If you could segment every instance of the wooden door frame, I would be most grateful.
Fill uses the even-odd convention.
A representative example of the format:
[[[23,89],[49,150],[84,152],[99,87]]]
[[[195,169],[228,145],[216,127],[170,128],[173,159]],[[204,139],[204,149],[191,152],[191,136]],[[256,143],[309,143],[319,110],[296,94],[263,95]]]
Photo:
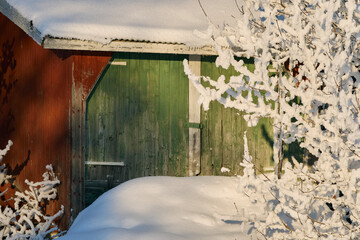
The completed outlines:
[[[193,125],[199,127],[191,127],[189,124],[189,169],[188,176],[198,176],[201,172],[201,130],[200,125],[201,121],[200,116],[201,118],[201,109],[198,101],[200,94],[195,87],[189,79],[189,123]],[[194,74],[198,76],[202,75],[201,74],[201,55],[189,55],[189,65]]]
[[[107,64],[103,68],[100,72],[90,90],[87,94],[84,91],[82,84],[76,84],[74,74],[72,74],[72,90],[71,108],[69,113],[71,122],[71,167],[70,198],[70,226],[77,216],[85,207],[85,166],[86,124],[87,102],[102,76],[104,72],[108,69],[113,57],[111,57]],[[74,72],[75,68],[74,61],[72,67],[72,73]]]
[[[70,114],[71,126],[71,170],[70,197],[71,215],[70,224],[74,221],[76,217],[85,207],[85,180],[86,128],[87,103],[94,91],[104,73],[110,67],[112,60],[113,62],[115,51],[113,55],[97,77],[89,92],[84,97],[84,90],[81,84],[75,84],[74,76],[72,76],[72,97]],[[189,171],[188,175],[192,176],[200,174],[200,155],[201,143],[200,138],[201,134],[200,129],[194,128],[189,128]],[[199,94],[191,82],[189,82],[189,122],[200,124],[200,107],[197,102]],[[195,74],[200,75],[201,73],[201,55],[189,55],[189,64]],[[74,72],[74,62],[72,68],[72,72]]]

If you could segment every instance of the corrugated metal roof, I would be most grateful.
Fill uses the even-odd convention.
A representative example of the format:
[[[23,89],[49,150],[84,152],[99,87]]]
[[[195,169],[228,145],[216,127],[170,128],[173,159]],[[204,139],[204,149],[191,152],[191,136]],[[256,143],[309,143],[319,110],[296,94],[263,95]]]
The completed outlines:
[[[205,40],[198,38],[194,33],[194,29],[205,33],[210,25],[199,4],[198,0],[86,0],[63,0],[59,1],[49,0],[0,0],[0,11],[2,12],[22,28],[39,43],[43,43],[46,38],[57,39],[73,39],[93,42],[106,45],[115,40],[122,40],[140,42],[183,44],[190,46],[207,45]],[[202,0],[201,4],[212,22],[220,25],[228,21],[234,21],[231,16],[238,14],[234,0]]]

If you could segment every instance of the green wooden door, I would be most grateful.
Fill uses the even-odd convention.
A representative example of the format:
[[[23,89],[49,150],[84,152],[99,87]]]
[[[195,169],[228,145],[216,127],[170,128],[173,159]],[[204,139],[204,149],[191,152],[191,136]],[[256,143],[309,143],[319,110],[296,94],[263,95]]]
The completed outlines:
[[[137,177],[159,175],[186,176],[188,168],[188,130],[185,126],[188,120],[188,79],[184,73],[182,61],[188,56],[184,55],[148,54],[129,53],[116,53],[98,81],[87,101],[86,124],[86,181],[85,185],[86,197],[86,204],[90,203],[101,193],[123,182]]]
[[[257,127],[248,128],[247,124],[243,118],[243,113],[231,108],[226,108],[218,102],[211,102],[209,111],[204,112],[202,108],[201,117],[201,122],[203,126],[201,137],[202,138],[201,153],[201,158],[202,170],[201,174],[206,175],[227,175],[242,174],[242,168],[239,163],[243,160],[244,148],[244,142],[243,140],[244,132],[247,131],[248,144],[249,150],[257,167],[263,170],[271,169],[273,162],[272,157],[273,153],[272,149],[273,137],[272,120],[267,118],[260,119]],[[221,75],[225,76],[228,81],[231,75],[240,75],[232,67],[226,70],[220,67],[218,69],[215,64],[215,57],[202,57],[201,64],[201,75],[208,76],[215,80]],[[251,71],[254,67],[252,60],[243,59]],[[221,173],[221,167],[226,167],[232,171],[229,173]]]
[[[188,101],[189,83],[187,77],[184,73],[183,61],[188,55],[117,53],[102,74],[87,101],[86,112],[86,173],[85,186],[86,204],[90,203],[105,191],[123,182],[137,177],[166,175],[175,176],[188,176],[189,131],[188,127],[189,105]],[[247,131],[249,150],[258,168],[264,170],[271,169],[272,164],[272,149],[273,139],[272,120],[267,118],[261,119],[256,127],[248,128],[242,113],[233,109],[227,108],[216,102],[212,102],[209,111],[201,112],[201,175],[228,175],[241,174],[242,170],[240,163],[243,158],[243,133]],[[222,74],[228,78],[232,75],[237,74],[233,68],[227,70],[215,67],[215,57],[201,57],[201,74],[216,79]],[[289,147],[289,152],[301,153],[297,146]],[[226,174],[221,172],[222,167],[230,168],[231,172]],[[248,67],[253,68],[252,62],[248,61]]]

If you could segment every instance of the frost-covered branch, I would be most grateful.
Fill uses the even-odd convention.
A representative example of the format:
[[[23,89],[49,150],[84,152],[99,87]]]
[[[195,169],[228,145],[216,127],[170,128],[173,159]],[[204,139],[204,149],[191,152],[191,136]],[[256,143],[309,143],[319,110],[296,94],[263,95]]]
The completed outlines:
[[[1,164],[3,158],[10,149],[10,148],[13,144],[14,143],[10,140],[9,139],[7,146],[2,151],[0,148],[0,181],[0,185],[6,183],[11,177],[6,174],[6,169],[5,164]],[[0,196],[4,195],[7,190],[3,191],[5,192],[0,192]]]
[[[40,240],[45,238],[48,234],[57,230],[58,229],[54,221],[63,215],[65,207],[61,206],[61,210],[51,216],[45,214],[46,209],[44,208],[48,201],[53,200],[57,197],[57,191],[56,187],[60,182],[55,175],[51,165],[46,165],[46,171],[43,175],[43,181],[39,182],[25,181],[29,189],[22,192],[15,192],[14,203],[13,208],[7,205],[0,207],[0,239],[32,239]],[[10,175],[6,175],[6,170],[5,165],[2,165],[0,169],[0,181],[6,183],[11,177]],[[5,150],[0,150],[0,163],[12,144],[10,140]],[[6,191],[5,189],[0,195],[4,195]]]
[[[231,66],[239,73],[227,79],[223,76],[213,80],[208,77],[193,75],[185,59],[185,72],[201,94],[200,102],[207,111],[210,101],[218,101],[226,107],[231,107],[246,112],[245,118],[249,126],[256,125],[259,118],[268,116],[274,120],[274,159],[276,164],[281,166],[282,145],[297,141],[312,154],[318,157],[325,156],[344,161],[344,168],[359,162],[360,150],[360,134],[358,117],[359,101],[356,95],[360,81],[359,65],[360,10],[357,1],[325,0],[315,0],[311,1],[295,0],[289,1],[239,0],[235,2],[240,12],[237,25],[226,25],[220,29],[215,25],[212,37],[214,46],[219,54],[215,65],[226,69]],[[240,57],[253,58],[255,69],[251,72]],[[211,87],[204,87],[203,82],[209,83]],[[280,175],[279,168],[275,170]]]
[[[251,158],[247,156],[246,151],[247,146],[246,135],[244,135],[244,148],[245,150],[244,159],[241,165],[244,166],[244,175],[240,176],[238,189],[250,198],[254,204],[265,204],[266,219],[256,222],[254,225],[259,232],[267,239],[296,239],[301,240],[306,239],[310,240],[315,239],[360,239],[360,169],[351,170],[351,172],[338,169],[334,159],[328,163],[318,161],[312,169],[293,159],[295,164],[294,168],[289,162],[285,163],[285,172],[280,180],[274,175],[270,175],[265,178],[263,175],[255,175]]]
[[[238,187],[255,203],[266,203],[267,218],[265,222],[256,222],[255,227],[268,239],[360,239],[360,132],[359,115],[360,107],[358,95],[360,80],[360,8],[359,1],[331,0],[280,0],[276,1],[258,0],[235,0],[234,5],[239,11],[237,25],[211,26],[213,44],[219,55],[216,61],[216,65],[225,69],[233,67],[238,73],[228,79],[221,75],[218,79],[212,79],[206,76],[197,76],[193,74],[186,60],[184,62],[185,72],[201,95],[199,102],[207,110],[211,101],[218,101],[226,107],[231,107],[245,112],[245,119],[250,127],[256,124],[260,117],[272,117],[274,124],[274,154],[276,176],[255,175],[251,158],[245,153],[242,165],[245,169]],[[293,159],[294,167],[289,163],[284,164],[284,173],[280,178],[282,146],[297,141],[319,160],[310,168]],[[255,70],[248,69],[243,60],[243,58],[253,58]]]

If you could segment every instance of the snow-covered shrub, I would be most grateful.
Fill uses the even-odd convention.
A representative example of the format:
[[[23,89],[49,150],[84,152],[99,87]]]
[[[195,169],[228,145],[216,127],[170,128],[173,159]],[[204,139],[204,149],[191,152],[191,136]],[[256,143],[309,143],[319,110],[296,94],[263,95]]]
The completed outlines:
[[[250,126],[255,125],[260,117],[270,117],[274,119],[274,146],[275,176],[254,176],[250,169],[252,165],[244,158],[245,173],[242,180],[242,190],[255,201],[267,201],[268,221],[257,223],[257,229],[269,239],[360,239],[360,135],[359,120],[360,102],[359,98],[360,68],[359,42],[360,34],[360,6],[358,0],[281,0],[277,1],[257,0],[234,0],[234,6],[239,10],[237,16],[233,16],[238,20],[236,25],[210,26],[210,38],[219,54],[216,62],[217,66],[227,69],[231,65],[239,74],[228,79],[221,75],[216,81],[204,76],[197,76],[192,73],[186,60],[184,62],[185,72],[201,94],[200,103],[207,109],[211,101],[218,101],[226,107],[231,107],[247,112],[245,118]],[[319,159],[311,169],[293,160],[295,167],[289,163],[285,164],[285,173],[281,175],[281,156],[283,143],[288,144],[295,141],[300,142],[302,146]],[[254,58],[255,71],[251,71],[246,67],[240,57]]]
[[[60,184],[60,182],[55,175],[51,165],[46,165],[46,171],[43,175],[43,181],[39,182],[25,181],[29,188],[23,192],[16,191],[14,198],[13,196],[14,206],[8,206],[8,205],[0,207],[0,239],[32,239],[37,240],[46,239],[50,233],[55,231],[58,229],[54,222],[54,220],[60,217],[64,211],[64,207],[62,206],[60,211],[52,216],[46,215],[44,208],[48,201],[56,199],[57,194],[56,185]],[[6,169],[4,164],[0,166],[0,185],[7,183],[11,176],[6,174]],[[10,140],[5,150],[0,150],[0,163],[12,144]],[[0,195],[2,196],[6,193],[5,189]]]
[[[297,163],[294,158],[295,168],[289,162],[285,163],[285,171],[281,179],[278,179],[276,175],[255,175],[254,166],[248,153],[247,146],[246,135],[244,135],[245,145],[244,159],[241,165],[244,166],[244,175],[239,177],[239,191],[247,195],[252,201],[255,204],[265,205],[266,219],[255,223],[256,230],[267,239],[296,239],[300,240],[327,239],[360,239],[360,170],[344,171],[333,162],[316,162],[314,167],[311,169],[301,163]]]
[[[216,61],[217,66],[227,68],[232,65],[239,74],[228,79],[223,76],[216,80],[197,76],[192,73],[185,59],[185,71],[201,95],[200,102],[207,110],[211,101],[218,101],[226,107],[232,107],[247,113],[245,118],[250,126],[255,125],[260,117],[271,117],[274,121],[274,160],[277,167],[275,171],[279,174],[281,166],[282,143],[300,142],[302,147],[307,149],[315,156],[336,159],[341,159],[345,168],[358,162],[360,154],[360,134],[358,118],[360,107],[358,95],[360,79],[359,66],[360,8],[356,1],[332,0],[281,0],[277,1],[257,0],[234,0],[234,7],[238,7],[237,25],[211,26],[212,33],[211,39],[219,55]],[[254,58],[255,71],[251,71],[245,66],[244,61],[236,57]],[[209,83],[211,87],[204,87],[203,82]]]

